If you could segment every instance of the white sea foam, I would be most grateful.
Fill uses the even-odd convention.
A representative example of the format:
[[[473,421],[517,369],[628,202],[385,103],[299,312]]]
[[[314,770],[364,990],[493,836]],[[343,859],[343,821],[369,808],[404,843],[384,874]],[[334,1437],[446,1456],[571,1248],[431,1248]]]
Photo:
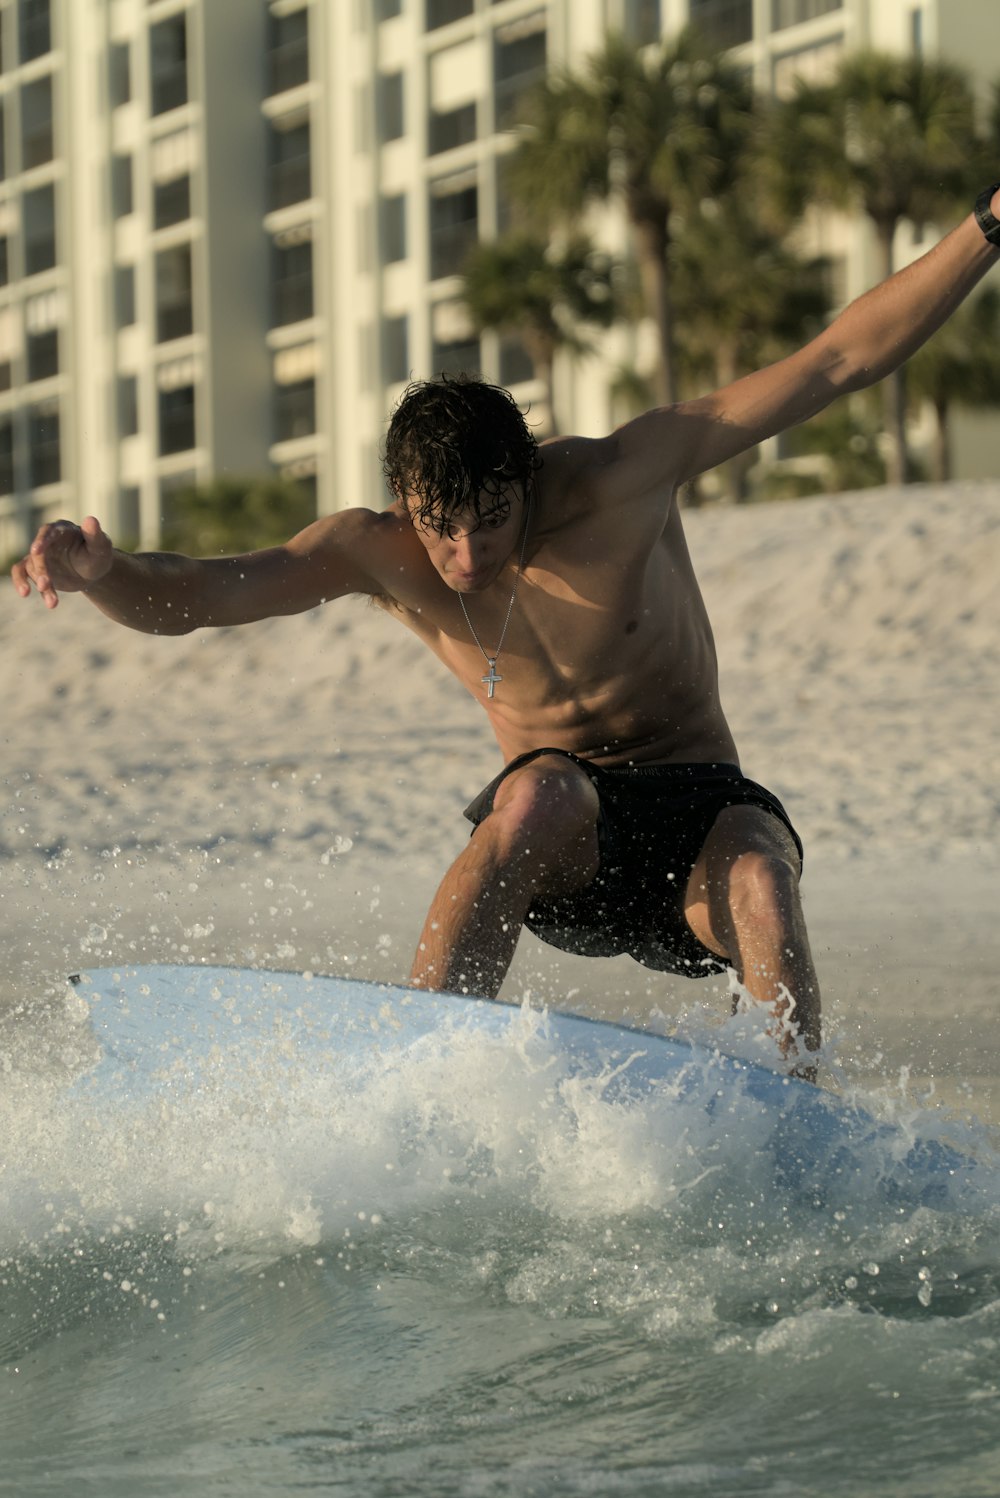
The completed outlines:
[[[146,1485],[123,1470],[118,1491],[154,1491],[174,1446],[200,1442],[221,1461],[220,1430],[258,1443],[261,1464],[246,1492],[293,1484],[321,1458],[385,1494],[414,1477],[403,1456],[412,1449],[433,1453],[436,1493],[474,1493],[469,1473],[494,1471],[494,1445],[515,1438],[526,1491],[657,1493],[696,1468],[721,1491],[810,1490],[803,1477],[821,1451],[828,1492],[847,1491],[860,1452],[881,1481],[893,1411],[905,1400],[910,1431],[953,1470],[969,1449],[984,1452],[979,1396],[988,1388],[1000,1318],[1000,1240],[996,1163],[989,1136],[889,1092],[873,1093],[847,1153],[815,1159],[805,1174],[782,1173],[779,1115],[747,1092],[719,1100],[722,1063],[700,1052],[682,1077],[655,1089],[635,1084],[641,1061],[574,1076],[543,1014],[524,1009],[505,1038],[460,1028],[406,1043],[385,1014],[378,1046],[359,1062],[318,1041],[300,1049],[287,1026],[246,1043],[250,1016],[219,995],[234,1044],[210,1047],[199,1062],[171,1062],[146,1100],[107,1100],[66,1084],[88,1061],[88,1027],[57,1009],[25,1019],[37,1042],[11,1055],[0,1111],[7,1167],[0,1182],[0,1352],[10,1368],[45,1370],[39,1404],[15,1391],[2,1433],[16,1473],[33,1471],[27,1442],[34,1423],[80,1405],[80,1429],[116,1425],[115,1408],[149,1410]],[[935,1205],[921,1200],[912,1144],[972,1150]],[[94,1340],[120,1349],[106,1366],[92,1362]],[[835,1426],[851,1432],[851,1452],[829,1445]],[[183,1404],[168,1370],[185,1369]],[[629,1460],[614,1462],[626,1432]]]

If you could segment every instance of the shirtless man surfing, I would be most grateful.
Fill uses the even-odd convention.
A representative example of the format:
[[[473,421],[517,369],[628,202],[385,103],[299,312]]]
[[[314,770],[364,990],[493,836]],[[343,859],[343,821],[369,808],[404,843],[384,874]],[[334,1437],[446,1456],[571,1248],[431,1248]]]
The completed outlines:
[[[353,507],[319,520],[284,544],[238,557],[207,559],[117,552],[95,518],[45,525],[11,575],[22,597],[35,587],[50,608],[63,592],[81,591],[112,620],[149,633],[175,634],[299,612],[350,594],[367,594],[419,637],[484,706],[507,767],[466,810],[475,830],[434,896],[409,978],[413,985],[496,997],[524,924],[556,947],[598,955],[627,952],[647,966],[699,976],[729,966],[752,996],[770,1009],[782,1050],[806,1076],[820,1039],[819,994],[800,903],[801,844],[780,802],[740,773],[737,750],[721,707],[712,632],[688,554],[676,494],[681,484],[825,408],[836,396],[871,385],[909,357],[946,319],[1000,255],[1000,190],[993,188],[962,224],[919,260],[858,300],[801,351],[710,396],[648,412],[603,439],[557,438],[537,446],[509,394],[476,380],[438,380],[411,385],[389,425],[385,468],[396,501],[383,513]]]

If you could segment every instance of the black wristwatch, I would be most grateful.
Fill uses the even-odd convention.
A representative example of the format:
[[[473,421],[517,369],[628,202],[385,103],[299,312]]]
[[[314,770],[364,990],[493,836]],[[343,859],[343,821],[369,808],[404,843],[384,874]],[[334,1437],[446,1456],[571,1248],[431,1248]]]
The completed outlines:
[[[978,224],[988,242],[995,246],[1000,247],[1000,222],[991,211],[991,202],[994,194],[1000,186],[999,182],[987,188],[979,195],[975,205],[975,217]]]

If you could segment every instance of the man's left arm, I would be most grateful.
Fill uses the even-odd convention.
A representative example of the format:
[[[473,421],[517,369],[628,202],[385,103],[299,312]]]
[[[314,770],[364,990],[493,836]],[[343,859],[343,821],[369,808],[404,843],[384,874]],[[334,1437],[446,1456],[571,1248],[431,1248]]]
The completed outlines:
[[[813,417],[841,395],[873,385],[907,360],[947,319],[1000,257],[1000,248],[990,243],[973,213],[928,252],[853,302],[818,336],[797,352],[706,397],[645,413],[613,434],[615,456],[611,466],[628,469],[628,488],[632,493],[685,482],[771,436]],[[1000,186],[990,202],[991,213],[1000,221]]]

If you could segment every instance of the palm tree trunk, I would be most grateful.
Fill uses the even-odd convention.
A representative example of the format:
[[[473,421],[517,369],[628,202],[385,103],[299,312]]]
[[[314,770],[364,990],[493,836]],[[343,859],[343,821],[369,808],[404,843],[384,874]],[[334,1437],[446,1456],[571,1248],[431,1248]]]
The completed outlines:
[[[549,416],[549,423],[548,436],[553,437],[559,435],[559,428],[554,401],[554,359],[549,355],[538,360],[536,364],[536,375],[544,383]]]
[[[647,312],[654,320],[658,342],[658,360],[655,384],[655,394],[658,405],[672,404],[677,398],[672,312],[667,255],[669,236],[665,221],[643,217],[633,219],[640,278]]]
[[[748,495],[748,479],[750,471],[757,460],[758,448],[754,447],[737,455],[723,464],[719,470],[723,492],[728,503],[737,504],[746,502]],[[732,341],[721,340],[716,350],[715,375],[717,388],[721,389],[729,385],[737,378],[738,372],[736,349]]]
[[[883,380],[884,419],[888,443],[887,479],[890,484],[902,485],[909,482],[911,475],[906,428],[906,392],[905,369],[902,365]],[[881,262],[881,279],[886,280],[893,272],[893,242],[897,221],[892,219],[876,223]]]
[[[932,456],[933,477],[935,482],[949,482],[952,476],[951,448],[949,414],[949,402],[943,397],[937,397],[933,403],[936,422]]]
[[[559,434],[554,402],[554,374],[555,344],[553,339],[539,328],[523,330],[522,340],[532,363],[534,376],[544,387],[546,404],[549,416],[549,426],[546,435],[551,437]]]

